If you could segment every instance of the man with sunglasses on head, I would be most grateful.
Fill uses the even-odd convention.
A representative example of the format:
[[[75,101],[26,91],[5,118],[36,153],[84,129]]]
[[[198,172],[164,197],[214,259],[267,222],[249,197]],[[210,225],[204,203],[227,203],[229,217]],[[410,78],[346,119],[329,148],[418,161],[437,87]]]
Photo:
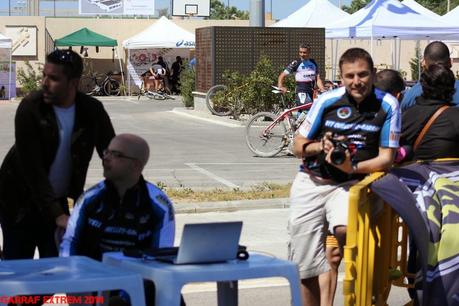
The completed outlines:
[[[135,250],[173,246],[175,230],[174,210],[171,202],[166,195],[156,186],[144,180],[142,172],[149,158],[149,146],[143,138],[130,134],[121,134],[112,139],[108,148],[104,151],[103,164],[105,180],[85,192],[83,196],[79,199],[72,213],[60,250],[60,256],[83,255],[101,261],[103,253],[116,251]],[[154,287],[151,282],[146,282],[145,288],[147,305],[154,305]],[[110,305],[129,305],[122,294],[112,297]]]
[[[22,259],[33,258],[36,246],[41,257],[50,257],[59,256],[55,238],[66,229],[69,216],[68,198],[76,200],[82,193],[90,160],[95,148],[100,158],[115,134],[111,121],[101,102],[78,91],[79,82],[83,71],[82,59],[78,54],[70,50],[56,50],[47,55],[43,71],[42,87],[40,91],[33,92],[24,98],[19,105],[15,117],[15,143],[6,155],[0,170],[0,220],[3,233],[4,259]]]

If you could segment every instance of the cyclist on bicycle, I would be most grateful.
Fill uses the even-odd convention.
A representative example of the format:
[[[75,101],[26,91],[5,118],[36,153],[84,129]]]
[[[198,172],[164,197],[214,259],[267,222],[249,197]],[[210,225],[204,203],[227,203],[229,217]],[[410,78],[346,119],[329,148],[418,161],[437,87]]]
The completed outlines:
[[[285,77],[295,72],[296,87],[295,91],[296,95],[296,101],[297,105],[305,104],[305,103],[313,101],[314,88],[316,84],[321,92],[326,90],[320,77],[318,66],[314,59],[310,58],[310,46],[302,43],[299,48],[299,54],[300,58],[291,62],[279,76],[278,79],[278,86],[284,93],[288,90],[283,85]]]

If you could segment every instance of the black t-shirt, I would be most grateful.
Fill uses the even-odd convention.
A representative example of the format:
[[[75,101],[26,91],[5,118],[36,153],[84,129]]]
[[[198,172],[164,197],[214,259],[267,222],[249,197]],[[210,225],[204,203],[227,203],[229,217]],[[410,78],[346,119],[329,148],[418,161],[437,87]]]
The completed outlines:
[[[433,123],[421,141],[414,155],[414,160],[427,160],[450,157],[459,157],[459,107],[452,106],[444,111]],[[416,139],[427,122],[440,106],[446,105],[444,101],[426,99],[421,96],[416,98],[416,104],[402,113],[402,128],[401,145],[413,145]]]

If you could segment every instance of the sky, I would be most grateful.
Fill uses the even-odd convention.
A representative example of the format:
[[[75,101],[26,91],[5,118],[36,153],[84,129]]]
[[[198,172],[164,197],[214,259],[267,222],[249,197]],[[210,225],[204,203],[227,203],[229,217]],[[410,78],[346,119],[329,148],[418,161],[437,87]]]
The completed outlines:
[[[272,6],[273,15],[274,19],[281,19],[286,17],[307,3],[310,0],[265,0],[265,8],[268,13],[270,11]],[[244,10],[249,10],[250,0],[219,0],[226,5],[235,6],[239,9]],[[69,7],[77,9],[77,2],[71,2],[67,1],[63,2],[57,4],[58,9],[61,8],[70,8]],[[171,0],[156,0],[155,5],[157,9],[168,7],[170,6]],[[0,11],[7,14],[8,10],[8,0],[0,0]],[[53,2],[49,0],[40,5],[44,7],[53,8]],[[16,6],[26,0],[10,0],[12,6]],[[349,5],[351,0],[341,0],[341,4]],[[339,0],[328,0],[337,5]],[[59,0],[55,1],[59,3]],[[85,1],[87,0],[80,0]]]

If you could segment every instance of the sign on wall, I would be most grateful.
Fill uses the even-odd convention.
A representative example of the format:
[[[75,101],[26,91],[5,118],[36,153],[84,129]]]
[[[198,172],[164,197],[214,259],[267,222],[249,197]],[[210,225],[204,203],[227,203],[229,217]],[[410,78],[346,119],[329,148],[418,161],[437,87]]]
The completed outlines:
[[[12,38],[12,56],[37,56],[37,28],[34,26],[5,26],[5,36]]]
[[[93,14],[102,15],[153,15],[155,12],[155,0],[79,0],[79,14],[84,15]]]

